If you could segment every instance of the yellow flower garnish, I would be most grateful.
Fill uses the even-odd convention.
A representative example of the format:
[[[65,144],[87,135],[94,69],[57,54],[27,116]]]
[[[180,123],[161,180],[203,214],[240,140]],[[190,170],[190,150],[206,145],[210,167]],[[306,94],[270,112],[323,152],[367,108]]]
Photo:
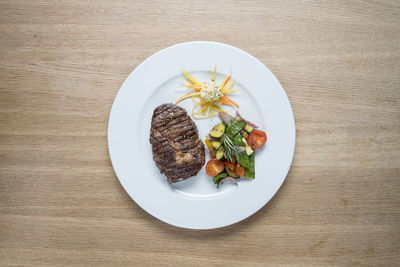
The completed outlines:
[[[186,87],[193,88],[195,92],[192,92],[181,97],[176,103],[188,98],[192,98],[195,103],[192,110],[192,116],[196,118],[203,118],[212,117],[218,114],[218,112],[227,112],[222,109],[220,105],[228,105],[234,108],[239,106],[237,103],[225,95],[238,91],[238,89],[232,89],[234,83],[231,79],[231,75],[224,78],[222,83],[218,84],[216,81],[216,66],[214,66],[214,70],[212,74],[210,72],[210,81],[200,83],[189,74],[186,71],[182,70],[183,73],[187,79],[188,83],[187,82]],[[227,85],[230,81],[230,83],[227,87]],[[200,100],[198,102],[196,98]]]

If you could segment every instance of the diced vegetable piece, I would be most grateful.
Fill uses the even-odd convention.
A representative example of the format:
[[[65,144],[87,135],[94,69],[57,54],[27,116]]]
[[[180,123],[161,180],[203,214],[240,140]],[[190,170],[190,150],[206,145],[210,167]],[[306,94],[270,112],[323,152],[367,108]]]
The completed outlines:
[[[225,170],[229,177],[230,176],[234,178],[239,178],[240,176],[235,173],[234,169],[235,168],[231,169],[225,166]]]
[[[212,130],[210,133],[210,136],[214,138],[219,138],[224,134],[226,126],[225,128],[225,126],[222,122],[221,124],[216,125]]]
[[[218,160],[213,159],[209,161],[208,161],[205,168],[206,170],[207,175],[211,176],[215,176],[222,172],[224,169],[224,164],[223,162]]]
[[[226,177],[227,175],[228,177],[227,173],[223,172],[219,174],[213,178],[213,180],[214,184],[218,184],[218,183],[221,179]]]
[[[212,141],[211,143],[212,147],[214,150],[218,150],[221,146],[221,142],[219,141]]]
[[[216,159],[219,160],[223,158],[224,156],[224,150],[223,146],[220,146],[219,150],[216,152]]]
[[[245,131],[249,133],[251,133],[254,129],[254,128],[247,124],[246,125],[244,128]]]
[[[249,156],[255,151],[247,144],[247,140],[244,138],[242,138],[243,142],[245,143],[245,147],[244,149],[247,155]]]
[[[246,147],[248,145],[247,142],[247,140],[243,137],[242,136],[242,141]]]
[[[245,148],[245,150],[248,156],[252,155],[254,152],[254,151],[250,146],[246,145]]]
[[[242,132],[242,137],[247,138],[248,137],[248,133],[245,131]]]
[[[247,168],[245,168],[245,176],[248,178],[253,178],[254,180],[255,176],[255,153],[252,153],[249,158],[249,167]]]
[[[249,146],[254,150],[258,149],[264,145],[266,143],[267,139],[266,133],[260,130],[254,130],[254,131],[250,133],[246,140]]]
[[[226,129],[226,135],[231,138],[232,138],[240,132],[244,128],[246,124],[245,123],[241,121],[237,121],[233,119],[234,120],[230,120],[227,128]]]
[[[238,116],[237,116],[234,118],[238,121],[241,121],[241,118]]]

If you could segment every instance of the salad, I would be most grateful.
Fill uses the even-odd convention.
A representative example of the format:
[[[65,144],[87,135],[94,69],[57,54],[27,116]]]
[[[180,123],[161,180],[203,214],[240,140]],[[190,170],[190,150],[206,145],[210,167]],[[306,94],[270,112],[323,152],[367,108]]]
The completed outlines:
[[[206,174],[213,177],[213,182],[218,186],[228,180],[238,185],[236,180],[241,177],[255,179],[255,151],[263,146],[267,140],[267,136],[265,132],[257,129],[258,126],[246,120],[236,111],[236,118],[220,111],[218,115],[222,122],[212,128],[205,142],[209,150],[212,159],[207,162],[206,167]]]

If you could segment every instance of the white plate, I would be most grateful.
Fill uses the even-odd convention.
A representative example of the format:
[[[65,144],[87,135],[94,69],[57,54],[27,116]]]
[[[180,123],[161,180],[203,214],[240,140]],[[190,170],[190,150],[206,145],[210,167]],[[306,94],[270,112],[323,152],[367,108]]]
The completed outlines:
[[[180,227],[194,229],[209,229],[223,227],[240,221],[255,213],[271,199],[283,183],[291,165],[295,146],[295,127],[293,114],[288,98],[279,82],[269,69],[253,56],[237,48],[222,43],[199,41],[178,44],[159,51],[145,60],[131,73],[118,92],[111,110],[108,129],[108,142],[111,161],[118,178],[126,191],[137,204],[153,216],[167,223]],[[152,112],[159,104],[172,103],[190,90],[183,85],[181,69],[185,69],[200,81],[208,81],[210,69],[217,65],[218,80],[231,73],[237,87],[242,89],[232,96],[239,103],[241,115],[259,125],[262,130],[266,131],[268,138],[267,144],[256,153],[255,162],[256,176],[254,180],[240,181],[238,187],[226,182],[217,190],[211,178],[207,176],[203,167],[197,176],[173,185],[168,184],[165,176],[161,174],[153,161],[149,136]],[[218,118],[194,120],[199,130],[200,138],[204,140],[212,126],[219,122]],[[188,99],[179,104],[191,114],[192,100]],[[206,147],[206,161],[210,158]],[[228,110],[233,114],[233,109]]]

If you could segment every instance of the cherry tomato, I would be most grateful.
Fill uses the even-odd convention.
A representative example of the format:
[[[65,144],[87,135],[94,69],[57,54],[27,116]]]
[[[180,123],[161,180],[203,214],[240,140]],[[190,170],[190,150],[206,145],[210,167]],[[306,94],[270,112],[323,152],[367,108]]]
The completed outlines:
[[[227,160],[225,160],[224,163],[227,168],[232,171],[234,171],[235,165],[235,163]]]
[[[222,172],[224,169],[224,164],[223,162],[218,160],[213,159],[209,161],[208,161],[206,165],[206,171],[207,175],[215,177],[213,176],[215,176]]]
[[[266,142],[267,141],[267,137],[266,133],[260,130],[253,130],[249,135],[246,140],[249,146],[254,150],[258,149],[263,146]]]
[[[234,170],[237,175],[241,176],[245,176],[245,168],[242,166],[237,162],[235,165]]]

